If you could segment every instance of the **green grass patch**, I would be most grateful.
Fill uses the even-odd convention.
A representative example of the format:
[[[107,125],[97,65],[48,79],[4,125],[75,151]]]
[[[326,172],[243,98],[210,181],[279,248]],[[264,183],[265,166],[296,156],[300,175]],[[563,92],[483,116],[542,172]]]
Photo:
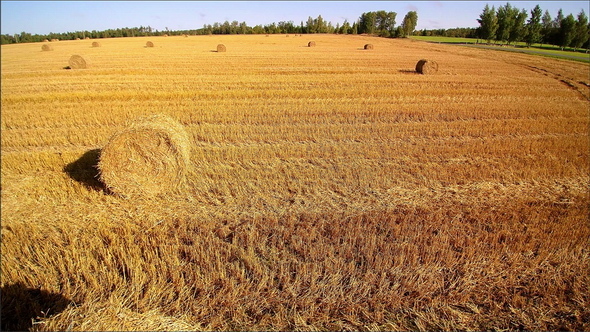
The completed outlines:
[[[587,49],[579,49],[575,51],[571,48],[565,48],[565,50],[561,50],[561,47],[555,45],[541,44],[533,44],[528,48],[524,42],[517,42],[510,45],[505,45],[502,43],[498,43],[492,42],[491,44],[487,44],[487,46],[495,47],[499,50],[512,51],[516,51],[545,56],[563,58],[585,62],[590,62],[590,54],[586,53]],[[429,42],[452,44],[486,44],[487,41],[481,39],[473,38],[446,37],[438,36],[412,36],[411,39]]]

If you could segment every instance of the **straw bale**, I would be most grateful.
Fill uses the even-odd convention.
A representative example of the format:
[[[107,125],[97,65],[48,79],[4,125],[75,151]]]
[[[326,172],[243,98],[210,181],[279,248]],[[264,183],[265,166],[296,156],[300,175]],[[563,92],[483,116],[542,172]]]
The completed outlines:
[[[110,191],[125,197],[144,196],[152,196],[165,193],[176,192],[184,187],[187,175],[190,169],[190,139],[183,126],[173,119],[164,115],[158,114],[137,119],[126,128],[112,136],[101,152],[98,167],[101,180]]]
[[[42,47],[42,51],[53,51],[53,47],[47,44],[43,44]]]
[[[416,72],[420,73],[425,75],[434,74],[438,71],[438,63],[434,61],[425,59],[421,59],[416,65]]]
[[[94,41],[93,43],[92,41],[92,47],[101,47],[101,44],[98,42]]]
[[[226,52],[226,46],[222,44],[218,44],[217,47],[217,52]]]
[[[83,69],[87,68],[87,64],[84,58],[79,55],[72,55],[69,60],[69,68],[72,69]]]
[[[311,41],[308,43],[308,47],[315,47],[316,45],[315,41]]]
[[[153,42],[149,41],[147,42],[146,43],[146,47],[154,47],[154,46]]]
[[[371,44],[366,44],[365,46],[364,44],[364,49],[367,50],[373,50],[374,48],[375,47]]]

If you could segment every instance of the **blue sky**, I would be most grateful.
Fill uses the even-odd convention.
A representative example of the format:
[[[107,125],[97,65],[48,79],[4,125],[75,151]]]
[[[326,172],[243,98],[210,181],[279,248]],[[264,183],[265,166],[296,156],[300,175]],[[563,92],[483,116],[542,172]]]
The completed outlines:
[[[315,18],[320,14],[327,21],[341,24],[345,19],[352,23],[364,12],[381,10],[397,12],[397,26],[408,11],[415,10],[418,14],[418,22],[417,29],[432,29],[462,27],[478,27],[477,21],[486,3],[496,7],[504,5],[507,1],[1,1],[1,34],[12,34],[24,31],[34,34],[43,34],[86,30],[91,31],[129,27],[150,26],[154,29],[163,30],[181,30],[202,28],[204,24],[236,20],[240,22],[245,21],[249,26],[269,24],[273,22],[290,21],[299,24],[310,16]],[[572,13],[575,17],[583,9],[588,16],[589,10],[588,1],[509,1],[512,6],[529,11],[538,3],[543,11],[548,10],[552,17],[556,16],[558,10],[562,8],[565,15]]]

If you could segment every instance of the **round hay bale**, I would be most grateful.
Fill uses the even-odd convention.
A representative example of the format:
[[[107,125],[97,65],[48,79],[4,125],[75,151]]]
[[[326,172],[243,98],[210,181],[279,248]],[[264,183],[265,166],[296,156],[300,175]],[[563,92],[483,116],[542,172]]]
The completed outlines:
[[[154,47],[154,46],[153,42],[149,41],[147,42],[146,43],[146,47]]]
[[[373,50],[374,48],[375,47],[371,44],[365,44],[364,47],[365,50]]]
[[[48,39],[44,39],[43,42],[49,42],[49,40]]]
[[[308,43],[308,47],[315,47],[316,45],[317,44],[313,41],[311,41]]]
[[[87,66],[87,64],[83,57],[82,57],[79,55],[72,55],[69,60],[69,68],[72,69],[85,69]]]
[[[164,34],[163,37],[168,37],[168,35],[166,34]]]
[[[181,124],[168,116],[158,114],[137,119],[125,129],[113,135],[101,151],[98,166],[100,179],[111,192],[125,197],[142,196],[151,196],[178,191],[186,185],[186,177],[190,169],[190,140],[188,135]]]
[[[94,41],[93,43],[92,41],[92,47],[101,47],[101,44],[98,42]]]
[[[437,62],[431,60],[421,59],[416,65],[416,72],[420,73],[425,75],[434,74],[438,71],[438,66]]]
[[[88,40],[90,39],[90,37],[86,37],[83,39]]]
[[[76,40],[80,40],[80,38],[78,37],[76,38],[74,39]]]
[[[217,52],[226,52],[226,46],[222,44],[218,44],[217,47]]]
[[[42,51],[53,51],[53,47],[47,44],[43,44],[42,47]]]

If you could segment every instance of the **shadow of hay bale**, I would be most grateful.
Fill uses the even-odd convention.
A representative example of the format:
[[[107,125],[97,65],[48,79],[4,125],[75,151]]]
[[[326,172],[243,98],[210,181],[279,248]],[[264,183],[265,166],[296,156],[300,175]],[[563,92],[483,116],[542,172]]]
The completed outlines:
[[[21,282],[1,287],[1,331],[27,331],[33,327],[33,319],[42,318],[47,318],[62,312],[72,301],[60,294],[50,292],[36,288],[28,287]]]
[[[64,167],[63,171],[68,174],[69,177],[76,181],[81,183],[90,189],[107,192],[106,188],[103,183],[99,179],[99,171],[97,167],[99,161],[101,149],[94,149],[86,152],[80,158]]]

